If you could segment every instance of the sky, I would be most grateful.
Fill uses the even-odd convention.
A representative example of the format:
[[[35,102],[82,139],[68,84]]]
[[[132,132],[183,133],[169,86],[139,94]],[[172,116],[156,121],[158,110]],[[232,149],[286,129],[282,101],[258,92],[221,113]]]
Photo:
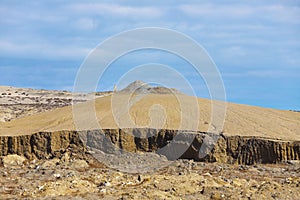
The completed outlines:
[[[269,1],[188,1],[130,1],[126,0],[114,1],[38,1],[30,0],[26,1],[0,0],[0,85],[4,85],[42,89],[72,90],[77,73],[84,60],[95,47],[109,37],[131,29],[147,27],[158,27],[170,29],[180,32],[192,38],[204,48],[213,60],[221,74],[226,92],[227,101],[271,108],[291,110],[300,110],[300,4],[299,0]],[[209,94],[202,79],[195,74],[191,65],[178,57],[167,52],[152,50],[145,50],[124,55],[111,64],[99,83],[98,90],[112,90],[114,84],[129,70],[134,67],[149,63],[157,63],[173,67],[187,79],[193,87],[197,96],[209,98]]]

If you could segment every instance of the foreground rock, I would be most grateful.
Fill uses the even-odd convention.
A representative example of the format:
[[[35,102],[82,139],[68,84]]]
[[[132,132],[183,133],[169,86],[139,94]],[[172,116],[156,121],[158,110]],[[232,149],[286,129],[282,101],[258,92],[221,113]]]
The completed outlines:
[[[191,160],[179,160],[175,161],[170,165],[162,169],[152,173],[138,174],[132,174],[124,173],[107,168],[100,164],[90,163],[90,160],[85,161],[75,157],[71,156],[69,160],[62,159],[36,160],[25,162],[23,166],[18,168],[4,167],[0,167],[0,193],[1,199],[19,199],[23,198],[30,199],[140,199],[294,199],[299,199],[300,169],[300,165],[281,164],[255,165],[251,166],[211,163],[207,163],[195,162]],[[5,160],[6,156],[1,158]],[[79,167],[77,163],[81,163]]]
[[[5,167],[20,166],[22,166],[26,160],[26,158],[25,157],[13,154],[14,155],[8,155],[4,157],[3,156],[2,163],[4,166]]]

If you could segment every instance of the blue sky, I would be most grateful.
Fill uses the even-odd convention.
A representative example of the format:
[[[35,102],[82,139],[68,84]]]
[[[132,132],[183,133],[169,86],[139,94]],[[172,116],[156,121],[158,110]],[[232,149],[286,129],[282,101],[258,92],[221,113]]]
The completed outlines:
[[[91,50],[108,37],[133,28],[152,27],[160,27],[172,29],[186,34],[194,39],[205,48],[216,64],[222,75],[226,90],[227,100],[233,102],[282,109],[291,109],[300,110],[300,5],[299,1],[286,0],[282,1],[253,1],[244,3],[237,1],[167,1],[153,3],[154,1],[51,1],[29,1],[0,0],[0,71],[1,75],[0,84],[21,87],[68,90],[72,90],[77,71],[85,58]],[[114,62],[103,78],[103,82],[99,83],[99,90],[113,89],[113,83],[131,67],[145,63],[154,62],[171,66],[182,72],[195,88],[197,95],[207,97],[204,84],[198,77],[193,76],[193,70],[187,63],[165,52],[144,51],[125,56]]]

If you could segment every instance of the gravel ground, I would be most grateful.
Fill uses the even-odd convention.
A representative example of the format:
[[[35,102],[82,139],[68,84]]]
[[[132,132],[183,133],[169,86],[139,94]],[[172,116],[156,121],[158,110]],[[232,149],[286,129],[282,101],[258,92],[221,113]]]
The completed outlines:
[[[39,160],[33,160],[29,161],[22,157],[15,155],[3,157],[0,169],[0,195],[1,199],[75,199],[294,199],[300,199],[299,191],[300,177],[300,167],[299,163],[282,164],[272,165],[257,165],[251,166],[195,162],[191,160],[177,160],[167,167],[151,173],[144,173],[138,174],[126,173],[110,169],[100,163],[95,162],[91,160],[83,160],[66,152],[61,159]]]

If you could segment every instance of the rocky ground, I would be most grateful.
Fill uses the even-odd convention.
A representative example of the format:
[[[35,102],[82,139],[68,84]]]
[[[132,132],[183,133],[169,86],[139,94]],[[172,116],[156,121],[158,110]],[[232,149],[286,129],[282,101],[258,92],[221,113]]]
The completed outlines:
[[[167,167],[155,172],[142,174],[133,174],[125,173],[110,169],[99,163],[95,162],[90,159],[83,159],[67,152],[59,160],[58,158],[47,160],[27,160],[23,157],[15,155],[9,155],[2,158],[2,163],[0,169],[0,193],[1,199],[18,199],[22,198],[31,199],[129,199],[294,199],[300,199],[299,192],[300,176],[300,167],[299,163],[268,165],[255,165],[251,166],[195,162],[191,160],[177,160]]]
[[[84,94],[76,96],[76,100],[73,100],[73,94],[67,91],[45,90],[39,90],[23,88],[18,88],[7,86],[0,86],[0,122],[10,121],[14,119],[19,118],[37,113],[46,111],[70,105],[74,102],[84,102],[90,98]],[[112,92],[97,92],[94,96],[99,97],[104,96],[109,94]]]

